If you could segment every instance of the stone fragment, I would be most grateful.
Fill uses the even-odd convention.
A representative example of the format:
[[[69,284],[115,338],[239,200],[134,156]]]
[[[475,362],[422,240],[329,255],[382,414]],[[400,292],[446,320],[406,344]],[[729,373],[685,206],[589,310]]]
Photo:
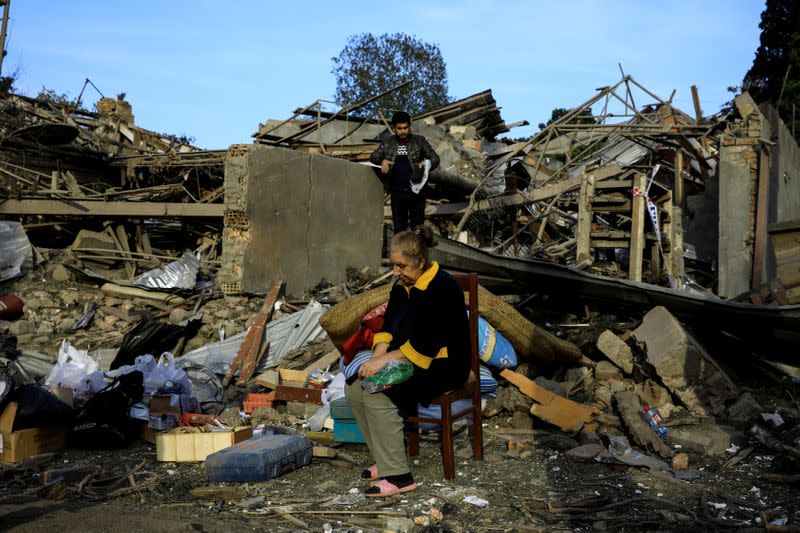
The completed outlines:
[[[615,364],[627,374],[631,374],[633,369],[633,355],[629,346],[610,330],[606,330],[599,337],[597,343],[597,348]]]
[[[507,443],[507,450],[514,453],[519,454],[531,448],[534,442],[529,438],[511,438]]]
[[[169,324],[178,324],[188,319],[192,314],[192,312],[188,310],[181,308],[177,307],[171,311],[168,320]]]
[[[634,386],[642,403],[658,409],[671,401],[671,396],[668,390],[651,379],[648,379],[643,382]]]
[[[656,370],[665,386],[685,405],[693,412],[706,416],[722,412],[725,402],[736,397],[737,389],[731,380],[714,362],[699,343],[685,330],[674,316],[664,306],[658,306],[649,311],[633,334],[637,341],[646,345],[647,360]]]
[[[48,321],[44,321],[39,324],[36,331],[36,335],[41,336],[50,336],[54,333],[53,324]]]
[[[36,330],[36,326],[32,321],[21,319],[11,322],[8,328],[9,332],[13,335],[18,337],[22,335],[29,334],[33,334]]]
[[[589,461],[605,450],[605,448],[600,444],[585,444],[569,450],[565,452],[565,456],[569,458],[578,460]]]
[[[607,381],[621,381],[623,377],[621,370],[608,361],[600,361],[595,368],[594,373],[595,379]]]
[[[546,389],[552,392],[561,396],[566,396],[568,392],[562,383],[551,380],[546,378],[542,376],[537,376],[533,381],[537,384]]]
[[[571,368],[566,372],[562,385],[571,392],[573,390],[588,390],[593,381],[592,374],[592,370],[583,366]]]
[[[612,403],[613,391],[609,387],[605,386],[596,386],[593,392],[595,399],[607,407],[610,407]]]
[[[672,460],[672,468],[675,470],[688,470],[688,454],[681,452],[675,455]]]
[[[59,264],[54,267],[51,275],[52,279],[57,282],[65,282],[71,280],[71,272],[63,265]]]
[[[581,445],[592,444],[602,445],[602,439],[597,433],[593,431],[581,430],[578,435],[578,439]]]
[[[728,415],[730,420],[739,424],[745,424],[754,420],[764,411],[763,406],[754,398],[750,392],[744,392],[735,403],[728,408]]]
[[[533,419],[530,414],[518,411],[515,411],[511,417],[509,421],[509,425],[514,428],[521,429],[533,429]]]

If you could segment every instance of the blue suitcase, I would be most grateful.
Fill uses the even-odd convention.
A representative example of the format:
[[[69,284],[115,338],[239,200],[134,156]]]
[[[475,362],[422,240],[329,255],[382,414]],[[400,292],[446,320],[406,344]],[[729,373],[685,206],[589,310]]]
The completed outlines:
[[[205,461],[205,470],[209,481],[230,481],[251,482],[264,481],[277,477],[286,471],[295,469],[311,463],[313,445],[310,440],[300,435],[268,434],[241,442],[208,456]]]

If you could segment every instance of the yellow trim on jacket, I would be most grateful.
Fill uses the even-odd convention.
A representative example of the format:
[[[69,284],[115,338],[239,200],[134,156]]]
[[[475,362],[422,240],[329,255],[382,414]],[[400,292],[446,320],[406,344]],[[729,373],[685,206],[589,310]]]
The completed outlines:
[[[441,348],[435,357],[431,358],[416,351],[411,345],[409,341],[406,341],[399,349],[407,359],[417,366],[418,366],[424,369],[428,369],[435,358],[448,358],[447,346]]]
[[[380,332],[374,335],[373,340],[372,349],[374,350],[375,346],[380,343],[385,343],[390,344],[393,339],[393,335],[389,332]]]
[[[431,265],[417,280],[413,286],[423,291],[427,289],[429,284],[438,272],[439,268],[438,262],[434,261]]]

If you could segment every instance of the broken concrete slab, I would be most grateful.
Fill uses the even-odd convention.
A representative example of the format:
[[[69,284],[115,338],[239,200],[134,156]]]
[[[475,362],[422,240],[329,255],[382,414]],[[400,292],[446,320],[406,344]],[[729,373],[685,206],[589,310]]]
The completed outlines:
[[[731,380],[696,340],[683,327],[677,319],[663,306],[657,306],[646,314],[641,325],[632,333],[637,341],[646,346],[647,360],[655,369],[666,387],[685,405],[693,412],[707,416],[722,413],[725,402],[736,397],[737,389]]]
[[[717,424],[710,420],[702,424],[689,426],[670,427],[668,435],[671,443],[679,444],[682,450],[708,456],[715,456],[719,457],[727,455],[727,450],[731,448],[733,435],[741,435],[738,431]]]
[[[635,443],[649,451],[654,452],[664,458],[673,458],[674,452],[670,449],[642,416],[642,410],[635,391],[623,391],[615,394],[614,397],[619,412],[628,430],[629,435]]]
[[[597,343],[597,348],[615,364],[627,374],[631,373],[633,369],[633,355],[631,349],[626,343],[610,330],[605,330],[599,337]]]

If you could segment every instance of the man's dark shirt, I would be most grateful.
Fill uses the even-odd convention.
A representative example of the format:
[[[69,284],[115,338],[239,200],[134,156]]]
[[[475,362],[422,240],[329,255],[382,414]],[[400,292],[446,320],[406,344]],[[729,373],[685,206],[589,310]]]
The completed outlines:
[[[406,191],[410,190],[410,181],[412,173],[412,169],[408,154],[408,139],[399,140],[393,166],[390,172],[389,187],[389,191]]]

